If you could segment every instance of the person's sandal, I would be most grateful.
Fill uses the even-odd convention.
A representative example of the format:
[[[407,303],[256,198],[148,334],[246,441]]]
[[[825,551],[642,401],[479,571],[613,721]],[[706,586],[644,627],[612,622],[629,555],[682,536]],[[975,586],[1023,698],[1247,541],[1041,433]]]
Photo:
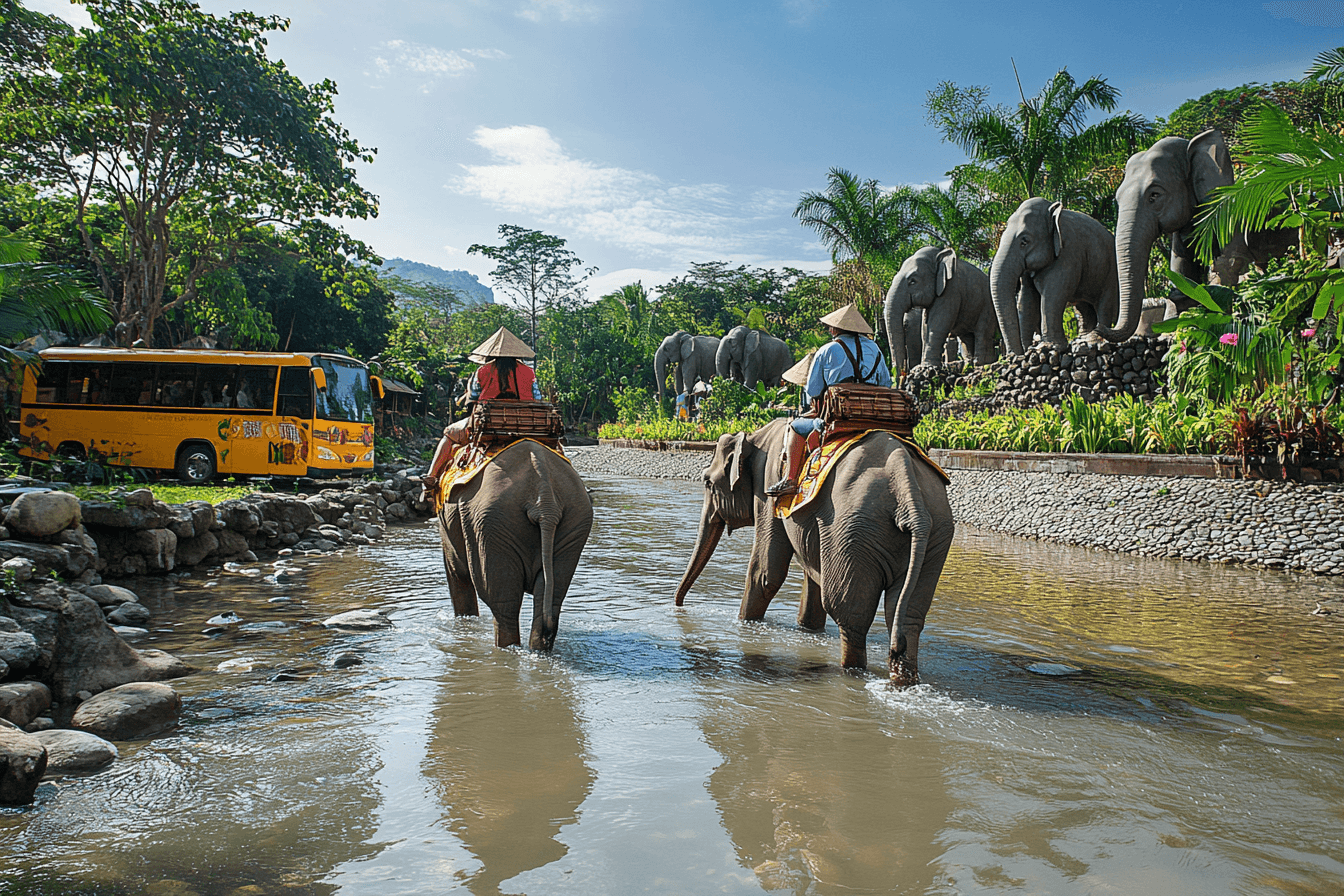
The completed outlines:
[[[792,480],[786,477],[765,490],[766,495],[772,497],[780,497],[794,495],[798,494],[800,490],[798,485]]]

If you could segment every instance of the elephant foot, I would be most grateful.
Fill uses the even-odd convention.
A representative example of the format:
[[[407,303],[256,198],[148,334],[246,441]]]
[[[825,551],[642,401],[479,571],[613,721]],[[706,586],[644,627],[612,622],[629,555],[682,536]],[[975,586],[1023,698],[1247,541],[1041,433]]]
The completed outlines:
[[[848,635],[842,631],[841,636],[842,660],[842,668],[849,669],[866,669],[867,665],[866,656],[865,636]]]
[[[556,633],[545,634],[534,630],[529,637],[529,649],[535,651],[548,652],[552,650],[555,643]]]
[[[1081,334],[1073,341],[1076,343],[1081,343],[1093,345],[1100,345],[1106,343],[1106,339],[1094,330],[1089,331]]]
[[[890,679],[893,687],[912,687],[920,683],[917,667],[915,663],[904,657],[898,658],[894,656],[890,660]]]

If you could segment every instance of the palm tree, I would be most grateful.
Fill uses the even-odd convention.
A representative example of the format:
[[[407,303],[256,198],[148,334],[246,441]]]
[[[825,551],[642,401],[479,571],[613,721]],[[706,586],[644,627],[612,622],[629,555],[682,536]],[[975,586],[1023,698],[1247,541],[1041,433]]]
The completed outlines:
[[[38,246],[13,234],[0,233],[0,360],[12,367],[17,364],[34,365],[40,362],[35,354],[8,347],[45,329],[90,333],[110,327],[111,318],[103,301],[74,279],[68,270],[54,265],[38,263]]]
[[[955,180],[945,189],[939,185],[903,186],[892,192],[893,201],[906,205],[908,216],[914,221],[914,234],[931,245],[953,247],[960,256],[972,262],[987,265],[993,256],[996,225],[1007,217],[1008,211],[999,203],[969,183]]]
[[[1015,109],[982,107],[964,119],[948,124],[947,137],[969,154],[976,163],[992,165],[981,185],[1000,197],[1010,207],[1029,197],[1040,196],[1068,203],[1095,198],[1096,187],[1089,183],[1098,164],[1120,153],[1132,153],[1139,142],[1153,133],[1152,125],[1140,116],[1125,112],[1089,126],[1085,122],[1091,109],[1113,111],[1120,92],[1101,77],[1092,77],[1080,85],[1065,69],[1058,71],[1034,98],[1027,99],[1019,86],[1021,101]]]

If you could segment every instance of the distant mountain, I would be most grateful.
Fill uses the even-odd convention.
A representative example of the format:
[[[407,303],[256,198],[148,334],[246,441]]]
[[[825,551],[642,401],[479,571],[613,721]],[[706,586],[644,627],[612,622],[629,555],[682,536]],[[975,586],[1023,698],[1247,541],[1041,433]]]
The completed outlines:
[[[384,272],[394,274],[407,280],[433,283],[449,287],[457,291],[468,304],[485,304],[494,302],[492,289],[480,283],[476,275],[460,270],[447,270],[430,265],[399,258],[387,258],[381,267]]]

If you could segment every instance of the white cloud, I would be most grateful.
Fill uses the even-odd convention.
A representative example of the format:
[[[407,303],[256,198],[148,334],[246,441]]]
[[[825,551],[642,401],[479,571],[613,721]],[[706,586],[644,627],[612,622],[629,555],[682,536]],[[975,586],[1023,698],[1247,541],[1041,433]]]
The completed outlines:
[[[547,226],[560,226],[568,235],[585,237],[651,257],[677,260],[738,257],[745,262],[757,257],[764,243],[797,238],[797,232],[786,223],[795,195],[782,190],[736,191],[720,184],[670,184],[651,174],[571,158],[545,127],[530,125],[476,129],[472,139],[493,157],[492,164],[463,166],[465,173],[447,185],[456,192],[481,199],[506,212],[531,216]]]
[[[496,49],[471,49],[465,48],[460,51],[468,55],[484,59],[503,60],[511,58],[506,52]]]
[[[561,21],[582,20],[591,20],[598,17],[599,11],[597,5],[569,0],[526,0],[525,4],[515,13],[518,17],[534,22],[540,22],[549,19],[557,19]]]
[[[378,77],[394,77],[405,73],[426,78],[420,89],[427,93],[434,83],[444,78],[456,77],[475,69],[475,63],[454,51],[403,40],[391,40],[379,44],[372,59],[373,68]],[[483,58],[506,58],[501,52],[485,50],[469,51],[462,51]],[[490,53],[500,53],[495,56]]]
[[[29,0],[24,5],[33,10],[48,15],[56,16],[78,27],[92,28],[92,20],[84,6],[72,4],[69,0]]]
[[[1344,26],[1344,0],[1277,0],[1263,4],[1263,8],[1276,18],[1288,18],[1305,25],[1333,28]]]

